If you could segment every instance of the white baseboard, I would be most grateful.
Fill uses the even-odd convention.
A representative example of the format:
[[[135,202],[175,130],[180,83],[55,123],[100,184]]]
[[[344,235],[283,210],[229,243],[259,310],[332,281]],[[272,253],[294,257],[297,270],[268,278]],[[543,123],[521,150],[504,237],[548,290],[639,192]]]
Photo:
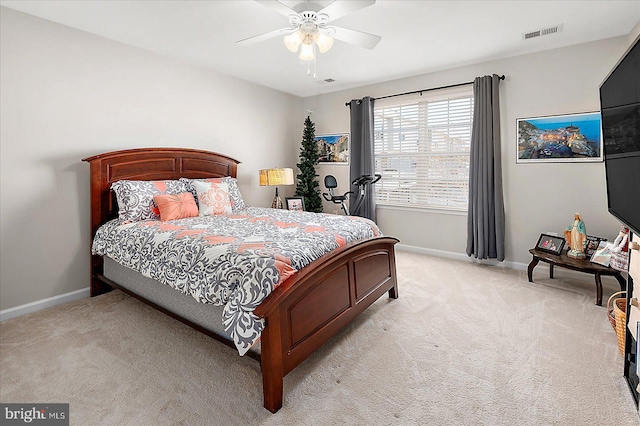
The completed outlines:
[[[506,261],[500,262],[494,259],[484,260],[480,260],[467,256],[466,253],[458,253],[420,247],[402,244],[396,244],[397,250],[429,255],[463,261],[512,269],[526,271],[528,268],[528,263],[524,263],[511,261]],[[578,279],[583,279],[594,280],[593,275],[567,269],[557,266],[554,270],[554,276],[559,277],[563,276]],[[539,262],[534,271],[535,276],[539,276],[540,272],[543,272],[545,277],[549,279],[549,264],[543,262]],[[618,282],[613,276],[604,276],[601,278],[603,283],[607,283],[614,284],[616,288],[620,288]]]
[[[84,298],[90,296],[90,290],[88,286],[87,288],[82,289],[59,295],[7,309],[0,311],[0,321],[4,321],[10,319],[38,311],[51,307]]]
[[[396,248],[401,251],[404,251],[430,255],[440,257],[469,262],[520,270],[527,270],[528,264],[518,262],[508,261],[500,262],[494,259],[481,260],[470,257],[463,253],[458,253],[426,248],[402,244],[396,244]]]

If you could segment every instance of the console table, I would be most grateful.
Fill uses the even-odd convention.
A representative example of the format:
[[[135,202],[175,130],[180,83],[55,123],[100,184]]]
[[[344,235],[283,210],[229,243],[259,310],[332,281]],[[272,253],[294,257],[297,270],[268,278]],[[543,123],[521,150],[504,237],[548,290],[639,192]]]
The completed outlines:
[[[550,266],[550,278],[554,278],[554,266],[558,266],[577,271],[595,275],[596,291],[596,305],[602,306],[602,289],[601,276],[614,276],[620,284],[620,288],[624,291],[626,288],[626,281],[623,277],[620,271],[591,262],[588,260],[575,259],[567,256],[566,251],[559,255],[553,254],[537,249],[531,249],[528,251],[532,254],[533,258],[528,267],[528,278],[529,282],[533,282],[533,270],[540,261],[547,262]]]

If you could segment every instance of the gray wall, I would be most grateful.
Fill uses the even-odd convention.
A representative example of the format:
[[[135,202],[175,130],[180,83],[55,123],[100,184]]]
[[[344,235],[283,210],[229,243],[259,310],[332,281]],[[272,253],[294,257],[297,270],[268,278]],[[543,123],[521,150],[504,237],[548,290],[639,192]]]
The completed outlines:
[[[528,250],[535,244],[541,232],[562,232],[572,221],[574,212],[580,212],[585,222],[588,233],[613,239],[619,231],[619,223],[607,211],[604,170],[604,162],[591,163],[516,164],[516,118],[594,111],[599,111],[599,86],[631,41],[627,36],[473,65],[304,99],[304,108],[312,110],[317,134],[349,131],[349,109],[344,105],[346,101],[365,96],[380,96],[471,81],[477,76],[496,73],[507,75],[500,88],[504,193],[506,216],[506,265],[520,268],[531,260]],[[377,210],[378,222],[385,234],[398,237],[402,244],[418,247],[426,251],[457,257],[465,257],[466,233],[466,215],[380,207]],[[337,191],[346,191],[349,178],[347,167],[334,165],[322,165],[319,170],[321,182],[325,174],[334,174],[342,185]],[[324,211],[332,211],[334,207],[327,205]]]
[[[507,264],[518,265],[528,261],[527,250],[544,230],[559,232],[570,223],[574,211],[582,212],[589,234],[614,237],[619,225],[606,211],[603,164],[515,165],[515,118],[520,117],[598,110],[598,86],[640,30],[640,25],[625,37],[418,76],[312,98],[302,99],[99,37],[5,8],[1,8],[0,43],[0,120],[0,311],[88,287],[89,235],[89,172],[82,158],[105,151],[152,146],[190,147],[222,152],[243,162],[239,168],[240,188],[248,204],[270,206],[273,189],[258,187],[257,170],[277,166],[296,167],[306,109],[312,109],[317,134],[349,131],[348,100],[369,95],[377,96],[468,81],[479,75],[499,73],[508,75],[502,86],[503,151],[507,231]],[[403,243],[446,255],[463,255],[466,238],[466,215],[379,208],[378,216],[383,232],[399,237]],[[348,182],[347,166],[320,166],[321,180],[326,173],[336,174],[344,192]],[[294,187],[283,188],[282,196],[293,194]],[[327,205],[324,210],[330,212],[336,207]]]
[[[80,159],[105,151],[154,146],[187,147],[217,151],[242,161],[239,167],[240,188],[246,201],[253,205],[270,206],[274,189],[258,186],[258,169],[277,166],[295,166],[305,112],[300,98],[170,59],[2,7],[0,30],[1,71],[0,174],[0,231],[1,235],[0,282],[0,310],[6,309],[85,288],[89,286],[89,166]]]

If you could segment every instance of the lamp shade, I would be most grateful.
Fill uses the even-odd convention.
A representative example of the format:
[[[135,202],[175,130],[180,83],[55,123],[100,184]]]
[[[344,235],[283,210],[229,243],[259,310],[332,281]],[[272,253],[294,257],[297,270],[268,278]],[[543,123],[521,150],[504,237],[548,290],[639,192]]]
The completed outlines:
[[[313,44],[302,44],[302,48],[301,48],[299,57],[301,60],[305,60],[310,61],[314,59],[315,58]]]
[[[317,32],[314,36],[314,40],[317,45],[319,49],[320,53],[325,53],[329,50],[330,50],[333,44],[333,38],[324,34],[320,32]]]
[[[295,31],[295,32],[284,37],[284,42],[287,48],[292,52],[297,52],[298,49],[303,39],[302,31],[300,30]]]
[[[289,168],[274,168],[272,169],[264,169],[259,171],[260,186],[273,186],[294,185],[294,180],[293,169]]]

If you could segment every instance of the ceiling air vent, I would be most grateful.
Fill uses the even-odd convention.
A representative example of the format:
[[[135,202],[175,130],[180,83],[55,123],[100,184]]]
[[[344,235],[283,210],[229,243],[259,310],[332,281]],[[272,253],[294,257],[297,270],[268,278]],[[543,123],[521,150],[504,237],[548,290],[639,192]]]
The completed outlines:
[[[525,40],[538,37],[557,33],[562,32],[563,28],[563,24],[562,24],[542,29],[525,33],[521,34],[524,41]]]

